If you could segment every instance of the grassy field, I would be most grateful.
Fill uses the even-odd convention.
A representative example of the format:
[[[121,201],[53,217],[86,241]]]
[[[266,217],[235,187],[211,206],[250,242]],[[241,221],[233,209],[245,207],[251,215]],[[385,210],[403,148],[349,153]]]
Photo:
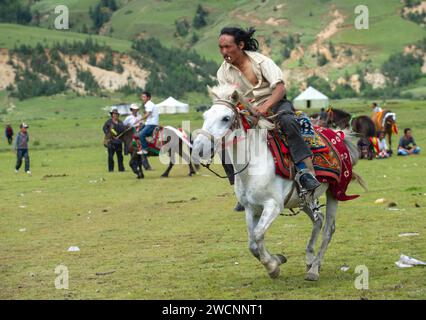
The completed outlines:
[[[32,177],[14,173],[15,156],[2,138],[0,150],[1,199],[0,208],[0,298],[9,299],[297,299],[426,299],[426,281],[423,268],[399,269],[394,265],[401,253],[426,261],[425,233],[426,177],[424,154],[407,158],[394,157],[388,160],[361,161],[356,169],[369,184],[369,192],[353,184],[348,192],[361,194],[360,199],[340,204],[335,235],[325,257],[319,282],[305,282],[304,249],[312,226],[306,216],[278,217],[265,238],[270,252],[284,252],[290,261],[281,268],[281,276],[275,280],[270,280],[263,267],[248,252],[244,214],[232,212],[235,201],[232,189],[226,181],[216,178],[203,169],[194,178],[187,177],[187,167],[177,166],[168,180],[159,177],[165,167],[157,158],[151,160],[154,171],[147,172],[145,180],[137,180],[128,168],[124,173],[108,173],[105,149],[101,144],[101,126],[108,116],[101,108],[122,98],[87,98],[68,96],[32,99],[22,102],[14,101],[16,108],[10,113],[0,113],[2,123],[11,122],[15,129],[21,120],[29,121],[31,138],[30,149]],[[400,130],[410,125],[420,146],[426,146],[426,126],[424,101],[388,101],[386,106],[397,113]],[[178,125],[183,120],[190,120],[194,129],[201,125],[201,115],[194,112],[184,116],[176,115],[161,116],[162,124]],[[368,113],[370,101],[347,100],[332,102],[335,106],[357,113]],[[358,291],[354,286],[356,265],[366,265],[369,270],[369,290]],[[55,290],[55,268],[62,263],[69,268],[69,290]],[[389,211],[387,206],[390,201],[396,202],[400,211]],[[420,232],[416,237],[398,237],[401,232]],[[78,246],[81,252],[66,252],[70,246]],[[343,263],[351,266],[348,272],[339,271]],[[385,204],[373,204],[377,198],[386,198]],[[0,96],[0,111],[4,106],[4,96]]]
[[[34,46],[38,43],[48,46],[52,45],[55,42],[61,42],[66,41],[70,42],[77,41],[83,41],[89,38],[91,38],[100,44],[104,44],[110,46],[114,50],[121,52],[125,52],[129,50],[131,46],[131,42],[127,40],[119,39],[103,36],[93,35],[89,35],[81,33],[72,32],[67,30],[52,30],[44,28],[19,25],[14,24],[0,23],[0,48],[4,48],[13,49],[15,45],[19,46],[22,44]]]

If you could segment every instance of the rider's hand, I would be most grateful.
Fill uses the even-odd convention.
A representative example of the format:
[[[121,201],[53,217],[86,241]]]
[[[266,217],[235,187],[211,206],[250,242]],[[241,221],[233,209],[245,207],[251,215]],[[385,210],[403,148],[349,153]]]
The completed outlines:
[[[254,111],[259,114],[265,116],[267,115],[269,108],[266,104],[262,104],[261,106],[257,106],[253,108],[253,112]]]

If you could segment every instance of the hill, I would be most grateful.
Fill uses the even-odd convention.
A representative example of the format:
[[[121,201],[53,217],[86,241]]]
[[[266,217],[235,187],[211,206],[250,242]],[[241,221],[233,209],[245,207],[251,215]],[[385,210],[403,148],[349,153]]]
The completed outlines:
[[[331,95],[337,90],[351,96],[360,94],[360,90],[370,86],[372,90],[388,87],[392,81],[382,67],[392,55],[399,54],[424,38],[426,7],[424,2],[413,0],[390,0],[383,2],[367,0],[362,3],[368,8],[369,25],[367,30],[357,30],[354,22],[358,15],[355,10],[360,1],[352,0],[307,0],[291,1],[267,0],[251,1],[153,0],[138,1],[134,0],[67,0],[59,2],[69,7],[71,32],[50,31],[43,36],[43,28],[52,28],[55,15],[52,10],[60,3],[52,0],[30,1],[20,0],[23,4],[28,3],[33,16],[30,24],[42,27],[33,30],[7,25],[9,29],[17,28],[11,32],[1,25],[8,35],[6,39],[0,38],[0,47],[13,47],[14,40],[34,42],[36,37],[49,43],[49,37],[63,37],[83,38],[89,34],[94,34],[114,49],[122,52],[129,48],[130,40],[156,38],[167,48],[177,47],[186,50],[194,50],[203,57],[218,62],[222,61],[217,46],[217,38],[221,27],[235,25],[244,27],[253,26],[258,30],[257,35],[262,52],[272,57],[285,72],[285,79],[294,92],[314,83],[311,77],[318,77],[328,82],[328,88],[321,88]],[[421,78],[415,77],[402,91],[419,93],[424,92],[424,75],[426,71],[426,55],[424,51],[417,57],[423,60]],[[36,36],[29,38],[33,31]]]

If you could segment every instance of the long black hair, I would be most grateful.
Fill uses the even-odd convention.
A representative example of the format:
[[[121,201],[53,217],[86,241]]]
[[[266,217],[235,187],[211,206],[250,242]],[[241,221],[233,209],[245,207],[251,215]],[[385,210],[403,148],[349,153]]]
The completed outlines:
[[[243,50],[250,51],[257,51],[259,48],[259,44],[258,42],[253,36],[256,30],[252,27],[246,30],[246,31],[240,28],[234,27],[226,27],[221,30],[220,35],[229,35],[234,37],[235,42],[237,45],[242,41],[244,44]]]

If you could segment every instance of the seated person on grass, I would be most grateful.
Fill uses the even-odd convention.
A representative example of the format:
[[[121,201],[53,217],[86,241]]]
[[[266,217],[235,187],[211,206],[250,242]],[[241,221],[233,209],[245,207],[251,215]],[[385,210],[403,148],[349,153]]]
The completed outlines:
[[[420,152],[420,147],[417,146],[415,141],[412,135],[411,129],[410,128],[406,128],[405,130],[404,128],[404,135],[401,137],[398,148],[398,155],[405,156],[413,154],[419,154]]]

